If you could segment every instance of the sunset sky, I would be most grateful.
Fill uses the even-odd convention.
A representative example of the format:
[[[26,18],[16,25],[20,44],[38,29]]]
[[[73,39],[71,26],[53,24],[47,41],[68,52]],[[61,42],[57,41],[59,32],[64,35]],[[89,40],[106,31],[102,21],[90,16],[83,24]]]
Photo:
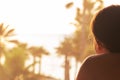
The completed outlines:
[[[69,23],[74,21],[75,13],[75,5],[73,8],[69,9],[67,9],[66,10],[65,5],[67,2],[74,1],[77,7],[78,5],[79,7],[79,2],[82,0],[0,0],[0,22],[5,22],[3,23],[8,24],[13,28],[15,28],[15,33],[18,35],[15,37],[21,41],[28,43],[30,45],[36,45],[43,46],[48,49],[51,53],[55,53],[54,51],[54,47],[58,46],[59,42],[63,39],[63,37],[70,34],[74,32],[75,28],[74,26],[69,24]],[[105,6],[107,6],[111,4],[119,4],[120,2],[120,0],[104,0],[105,2]],[[54,57],[50,57],[51,61],[53,58]],[[61,75],[59,77],[63,76],[61,71]],[[57,64],[55,61],[53,64]],[[51,63],[50,65],[52,65]],[[57,74],[56,72],[55,74]],[[73,80],[72,78],[71,80]]]
[[[42,45],[44,46],[51,51],[55,45],[58,45],[58,43],[63,37],[63,35],[67,35],[71,33],[75,30],[75,29],[76,28],[69,24],[74,18],[75,15],[74,14],[75,12],[70,10],[66,10],[65,5],[68,2],[73,0],[70,0],[35,0],[0,0],[0,22],[3,22],[10,25],[11,27],[15,28],[15,32],[17,33],[17,39],[19,39],[21,41],[26,42],[30,45]]]
[[[0,22],[3,22],[10,25],[11,27],[15,28],[15,32],[17,33],[17,39],[19,39],[21,41],[26,42],[31,45],[44,45],[48,49],[52,51],[53,51],[52,48],[57,45],[59,44],[59,43],[63,38],[63,36],[67,35],[73,32],[74,32],[75,28],[74,26],[69,24],[69,23],[74,21],[75,13],[75,7],[77,6],[81,6],[79,4],[81,0],[0,0]],[[105,1],[105,5],[116,4],[120,3],[120,0],[103,0]],[[65,6],[66,2],[67,3],[72,1],[74,1],[76,6],[74,6],[74,7],[70,9],[66,9]]]

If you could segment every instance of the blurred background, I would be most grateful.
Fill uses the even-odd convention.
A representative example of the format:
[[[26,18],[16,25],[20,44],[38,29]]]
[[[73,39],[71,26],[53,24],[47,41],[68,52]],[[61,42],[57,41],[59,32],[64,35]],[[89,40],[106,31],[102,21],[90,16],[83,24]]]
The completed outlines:
[[[92,40],[92,36],[90,30],[90,22],[93,16],[101,9],[107,6],[114,4],[120,4],[120,0],[0,0],[0,80],[75,80],[75,78],[82,62],[87,57],[95,54],[94,48]]]

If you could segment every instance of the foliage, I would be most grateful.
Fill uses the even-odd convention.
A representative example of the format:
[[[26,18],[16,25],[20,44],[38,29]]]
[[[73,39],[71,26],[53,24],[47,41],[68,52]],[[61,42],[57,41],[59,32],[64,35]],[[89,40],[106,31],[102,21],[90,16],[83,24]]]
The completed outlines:
[[[91,44],[93,44],[91,39],[93,38],[90,36],[91,34],[89,30],[90,22],[92,18],[95,14],[96,12],[102,8],[103,8],[103,1],[101,0],[93,0],[95,1],[89,0],[83,0],[83,5],[82,3],[83,8],[81,9],[80,7],[76,7],[76,15],[75,19],[76,23],[73,23],[76,28],[75,34],[74,32],[72,39],[71,37],[72,41],[72,44],[70,45],[73,45],[73,55],[76,59],[78,61],[82,61],[88,56],[94,53],[95,53],[94,50],[93,45]],[[68,9],[70,9],[72,5],[73,8],[74,6],[74,2],[71,2],[67,4],[66,7]],[[91,38],[88,38],[89,37]]]
[[[9,78],[12,79],[14,79],[14,77],[19,75],[23,73],[25,62],[27,58],[27,53],[25,48],[20,46],[16,46],[18,47],[15,47],[10,50],[5,54],[5,60],[6,58],[5,63],[4,65]]]
[[[60,55],[64,55],[65,57],[64,63],[66,64],[64,65],[65,71],[64,75],[65,74],[64,78],[65,76],[65,80],[69,80],[70,76],[69,78],[69,73],[70,65],[69,58],[72,54],[73,50],[73,48],[71,44],[71,37],[65,37],[63,42],[61,42],[60,46],[55,48],[57,53]]]
[[[1,62],[1,58],[4,54],[5,53],[6,43],[14,43],[15,40],[11,39],[11,36],[12,38],[15,34],[14,33],[15,30],[14,29],[10,29],[8,24],[7,26],[3,23],[1,23],[0,26],[0,64]]]
[[[35,72],[35,68],[36,60],[37,56],[39,58],[39,62],[38,60],[39,64],[39,75],[40,73],[41,63],[41,59],[42,55],[49,55],[49,53],[44,47],[40,46],[32,46],[29,48],[29,52],[32,54],[33,58],[33,65],[34,63],[33,68],[33,74]]]
[[[103,1],[101,0],[93,0],[95,1],[89,0],[83,0],[83,9],[79,8],[80,7],[76,7],[76,14],[75,21],[77,22],[73,23],[76,28],[76,31],[74,32],[72,37],[66,38],[66,36],[63,42],[61,42],[61,44],[55,49],[58,51],[55,51],[59,54],[65,55],[66,56],[65,59],[71,56],[75,57],[76,61],[77,64],[78,61],[82,61],[81,62],[87,57],[90,55],[92,55],[94,52],[95,54],[94,49],[92,43],[88,38],[88,37],[90,34],[89,30],[90,22],[93,16],[96,12],[96,11],[100,10],[103,6]],[[65,5],[67,6],[64,6],[68,9],[71,9],[69,8],[74,7],[74,2],[71,2]],[[66,65],[68,61],[65,61],[65,63]],[[66,72],[65,71],[65,76],[68,77],[70,76],[66,76]],[[69,69],[66,69],[66,66],[65,69],[67,70]],[[77,68],[77,65],[76,66]]]
[[[9,39],[14,36],[15,36],[14,32],[15,30],[14,29],[10,29],[8,24],[7,26],[3,23],[1,23],[0,26],[0,44],[1,48],[6,42],[10,42],[14,40]]]
[[[70,56],[68,55],[71,55],[72,51],[71,38],[69,37],[65,37],[63,43],[62,41],[59,47],[56,47],[56,50],[58,54],[66,55]]]
[[[22,78],[21,77],[22,73],[23,74],[27,76],[29,73],[28,68],[25,68],[25,63],[27,59],[29,54],[28,53],[30,50],[30,53],[32,49],[34,52],[34,55],[32,55],[40,58],[43,57],[40,55],[44,54],[48,55],[49,53],[42,47],[37,47],[35,46],[31,49],[28,49],[27,45],[26,43],[22,43],[17,40],[12,39],[13,35],[14,37],[15,35],[14,33],[15,29],[10,29],[8,24],[7,26],[3,23],[1,23],[0,26],[0,57],[5,57],[5,61],[3,65],[0,65],[0,80],[9,80],[7,79],[11,80],[15,79],[16,80],[19,78],[21,78],[22,79],[26,76],[22,76],[24,77]],[[8,44],[9,43],[15,43],[16,45],[16,46],[10,49],[7,46],[6,48],[6,44]],[[4,55],[1,54],[5,53],[4,54]],[[40,65],[40,62],[39,63]]]
[[[32,54],[32,55],[37,57],[41,57],[42,54],[46,55],[50,54],[41,46],[40,47],[38,46],[33,46],[29,48],[29,50]]]
[[[29,68],[35,64],[31,64],[26,67],[25,68],[25,63],[28,58],[29,54],[30,56],[29,52],[29,48],[26,43],[22,43],[18,41],[16,41],[17,45],[16,46],[12,48],[7,50],[4,54],[5,54],[5,60],[4,64],[0,67],[0,74],[2,74],[0,77],[0,79],[5,80],[9,80],[7,79],[12,80],[32,80],[30,79],[39,80],[37,79],[41,77],[41,74],[38,75],[40,76],[36,76],[36,74],[29,71]],[[47,56],[48,52],[42,47],[40,47],[34,46],[35,50],[36,48],[35,52],[38,53],[39,51],[40,55],[37,54],[36,56],[41,57],[39,58],[43,57],[41,56],[42,54],[46,54]],[[33,50],[33,47],[32,48]],[[42,53],[43,52],[45,53]]]

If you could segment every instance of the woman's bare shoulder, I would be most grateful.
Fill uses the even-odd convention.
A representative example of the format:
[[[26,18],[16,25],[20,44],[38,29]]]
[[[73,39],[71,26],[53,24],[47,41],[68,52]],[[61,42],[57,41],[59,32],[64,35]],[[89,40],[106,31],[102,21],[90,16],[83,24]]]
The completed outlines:
[[[76,80],[89,80],[93,79],[93,73],[96,71],[94,71],[97,65],[100,58],[104,57],[104,55],[92,55],[88,57],[82,62],[80,69],[78,73],[77,78]]]
[[[95,57],[97,57],[97,55],[93,55],[88,57],[82,62],[82,63],[77,76],[76,80],[87,80],[91,79],[92,75],[91,74],[94,62]]]
[[[120,64],[120,54],[110,54],[112,53],[109,54],[95,55],[90,56],[85,59],[82,64],[79,71],[77,76],[77,80],[95,80],[94,77],[95,79],[95,74],[97,77],[96,73],[101,75],[103,75],[97,72],[103,72],[101,71],[105,72],[104,71],[108,72],[105,70],[108,70],[108,71],[112,69],[113,67],[113,64],[118,66],[117,67],[118,68]],[[108,68],[109,65],[109,69]],[[115,67],[117,66],[114,66]]]

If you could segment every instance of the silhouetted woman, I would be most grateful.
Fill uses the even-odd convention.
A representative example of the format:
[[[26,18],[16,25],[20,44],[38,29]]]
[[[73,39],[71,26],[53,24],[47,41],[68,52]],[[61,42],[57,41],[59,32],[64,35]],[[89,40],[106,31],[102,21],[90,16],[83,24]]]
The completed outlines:
[[[98,55],[92,56],[87,58],[83,63],[78,73],[76,80],[120,80],[120,5],[111,5],[99,11],[92,21],[91,26],[91,30],[93,34],[94,39],[94,43],[96,52]]]

